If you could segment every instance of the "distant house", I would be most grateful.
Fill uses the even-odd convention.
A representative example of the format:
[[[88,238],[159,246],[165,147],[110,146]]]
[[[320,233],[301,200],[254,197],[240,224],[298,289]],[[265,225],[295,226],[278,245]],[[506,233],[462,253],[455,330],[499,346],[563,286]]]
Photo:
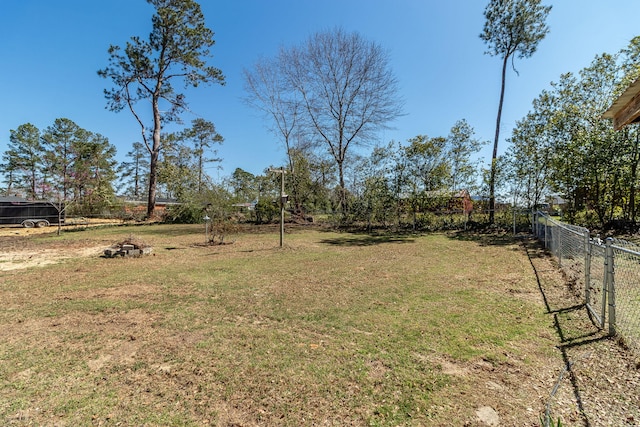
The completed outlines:
[[[253,211],[258,202],[258,200],[256,200],[252,202],[240,203],[232,204],[233,207],[239,208],[240,212],[247,211]]]
[[[556,195],[555,196],[551,196],[547,198],[547,202],[549,206],[549,212],[553,214],[563,211],[567,205],[567,201],[560,196]]]
[[[473,210],[473,201],[469,192],[466,190],[446,191],[442,190],[430,191],[424,193],[424,210],[436,213],[445,214],[463,213],[469,215]]]
[[[140,215],[146,214],[147,208],[147,200],[142,200],[138,198],[128,196],[119,197],[124,205],[124,210],[126,214],[139,216]],[[168,198],[160,198],[156,198],[156,215],[161,216],[165,212],[167,207],[181,204],[176,199]]]

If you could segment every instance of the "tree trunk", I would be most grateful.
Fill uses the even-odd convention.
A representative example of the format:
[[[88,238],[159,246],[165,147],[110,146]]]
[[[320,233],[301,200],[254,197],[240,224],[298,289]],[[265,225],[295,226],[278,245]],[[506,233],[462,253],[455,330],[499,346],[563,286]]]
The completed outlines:
[[[289,183],[290,200],[292,205],[294,209],[294,214],[300,212],[301,218],[306,221],[299,190],[299,180],[297,174],[299,172],[295,166],[295,162],[292,153],[289,142],[289,137],[286,133],[284,136],[287,155],[289,166],[289,174],[290,178]]]
[[[200,195],[202,194],[203,180],[203,149],[201,145],[200,149],[200,153],[198,161],[198,194]]]
[[[490,174],[489,189],[490,193],[489,198],[489,224],[495,224],[495,181],[497,169],[497,158],[498,144],[500,132],[501,117],[504,99],[506,79],[506,71],[509,55],[506,55],[503,60],[501,83],[501,90],[496,122],[496,126],[493,149]]]
[[[147,219],[152,219],[155,213],[156,190],[157,184],[158,153],[154,150],[151,154],[150,161],[149,183],[148,194]]]
[[[139,156],[136,156],[135,161],[135,165],[134,186],[134,195],[136,198],[136,201],[140,195],[140,173]]]
[[[63,150],[63,155],[64,157],[62,163],[62,182],[63,188],[62,186],[63,199],[64,201],[68,200],[68,166],[67,162],[68,156],[67,144],[66,141]]]
[[[150,164],[149,187],[148,196],[147,219],[152,219],[155,214],[157,180],[159,156],[161,144],[160,137],[161,139],[161,118],[158,103],[158,97],[154,96],[152,103],[153,107],[154,124],[153,133],[153,144],[150,159]]]
[[[340,206],[342,214],[343,220],[346,220],[347,216],[346,188],[344,176],[343,163],[342,161],[338,162],[339,177],[340,199]]]
[[[31,198],[32,196],[34,200],[35,199],[37,198],[37,194],[36,175],[36,170],[33,168],[32,167],[31,174]]]
[[[13,182],[13,171],[10,170],[9,173],[7,185],[5,193],[6,196],[10,196],[11,194]]]

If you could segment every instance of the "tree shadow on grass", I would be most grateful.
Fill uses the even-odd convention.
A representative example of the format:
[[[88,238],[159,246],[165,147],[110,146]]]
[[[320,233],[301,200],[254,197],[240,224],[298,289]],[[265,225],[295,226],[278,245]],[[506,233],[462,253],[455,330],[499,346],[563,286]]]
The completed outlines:
[[[204,224],[177,224],[154,222],[152,223],[137,223],[114,225],[110,225],[110,227],[118,227],[118,231],[127,232],[139,236],[151,235],[153,236],[160,235],[168,237],[179,237],[200,234],[204,235],[205,229]]]
[[[482,246],[510,246],[526,237],[530,236],[528,234],[524,235],[519,234],[515,236],[512,233],[499,230],[489,230],[485,231],[469,230],[465,230],[461,231],[457,231],[449,233],[449,238],[453,240],[475,242]]]
[[[324,243],[339,246],[369,246],[388,243],[414,243],[417,236],[423,236],[430,233],[414,233],[404,232],[382,231],[378,230],[373,232],[355,231],[347,231],[345,236],[320,240]],[[513,234],[498,230],[482,231],[468,231],[453,231],[447,232],[447,236],[452,240],[476,242],[481,246],[510,246],[530,235],[521,235],[513,236]],[[326,230],[328,231],[335,232],[335,230]]]
[[[363,247],[384,244],[413,243],[416,241],[412,236],[403,234],[376,234],[365,234],[349,233],[348,235],[332,238],[322,239],[320,243],[337,246],[355,246],[353,247],[361,246]]]

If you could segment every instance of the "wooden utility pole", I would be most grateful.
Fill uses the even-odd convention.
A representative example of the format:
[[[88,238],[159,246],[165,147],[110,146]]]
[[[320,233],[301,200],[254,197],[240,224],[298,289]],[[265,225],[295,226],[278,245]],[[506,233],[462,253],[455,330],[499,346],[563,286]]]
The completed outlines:
[[[270,172],[279,173],[281,174],[280,202],[280,247],[284,246],[283,245],[284,229],[284,219],[285,205],[287,201],[288,196],[284,192],[284,177],[286,172],[283,166],[279,169],[269,169]]]

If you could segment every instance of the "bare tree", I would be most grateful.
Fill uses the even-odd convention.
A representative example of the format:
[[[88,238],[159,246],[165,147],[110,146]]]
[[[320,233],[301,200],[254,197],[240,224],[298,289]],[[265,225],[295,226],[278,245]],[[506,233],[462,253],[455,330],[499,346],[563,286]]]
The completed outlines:
[[[254,65],[252,70],[244,69],[245,90],[247,94],[245,101],[251,106],[263,112],[271,124],[270,129],[277,137],[281,138],[286,150],[289,172],[288,177],[291,182],[289,186],[293,203],[297,210],[301,208],[300,182],[299,169],[296,164],[296,160],[300,159],[300,155],[305,153],[309,147],[308,140],[301,135],[304,128],[300,123],[300,114],[302,110],[302,104],[300,98],[296,92],[292,91],[286,80],[285,62],[278,59],[268,58],[261,58]]]
[[[501,118],[505,89],[507,64],[510,58],[513,66],[513,56],[517,54],[519,59],[531,57],[535,52],[540,41],[545,37],[549,30],[545,21],[552,7],[540,5],[541,0],[490,0],[484,12],[486,20],[483,31],[479,37],[490,47],[486,53],[492,56],[498,56],[502,58],[501,90],[496,122],[496,126],[489,182],[489,206],[490,214],[489,220],[493,225],[495,218],[495,184],[497,168],[497,155]]]
[[[140,125],[142,138],[150,156],[150,162],[147,216],[151,218],[154,214],[159,160],[162,149],[161,138],[161,127],[168,122],[178,120],[179,116],[187,107],[184,94],[175,92],[172,82],[177,81],[184,83],[185,87],[195,87],[202,83],[225,83],[221,70],[207,65],[206,60],[210,55],[210,47],[214,46],[213,32],[205,26],[204,18],[199,4],[193,0],[146,0],[157,9],[152,19],[153,28],[148,41],[133,36],[123,51],[119,46],[110,46],[109,51],[109,66],[98,71],[98,75],[112,80],[114,87],[105,91],[109,109],[119,111],[128,107]],[[147,120],[136,109],[136,103],[143,100],[150,102],[152,114],[151,121],[151,142],[148,135]],[[160,107],[162,101],[168,108],[163,112]]]
[[[379,44],[365,40],[359,33],[348,33],[340,29],[313,34],[304,44],[281,50],[274,67],[277,72],[273,79],[274,85],[268,87],[276,89],[277,96],[272,98],[286,109],[289,129],[302,128],[301,132],[326,147],[337,166],[341,196],[341,207],[344,214],[347,209],[344,171],[350,147],[370,143],[377,131],[387,127],[389,123],[402,114],[402,103],[398,95],[397,81],[390,68],[388,54]],[[263,86],[258,94],[263,100],[268,97],[269,93]],[[259,69],[255,75],[265,75]]]
[[[290,152],[297,140],[293,136],[298,126],[301,107],[300,99],[290,88],[285,80],[286,74],[285,68],[286,64],[277,59],[267,58],[261,58],[254,66],[252,70],[243,70],[247,95],[245,99],[248,104],[264,112],[272,123],[272,131],[282,138],[289,158],[290,167],[293,168]]]

